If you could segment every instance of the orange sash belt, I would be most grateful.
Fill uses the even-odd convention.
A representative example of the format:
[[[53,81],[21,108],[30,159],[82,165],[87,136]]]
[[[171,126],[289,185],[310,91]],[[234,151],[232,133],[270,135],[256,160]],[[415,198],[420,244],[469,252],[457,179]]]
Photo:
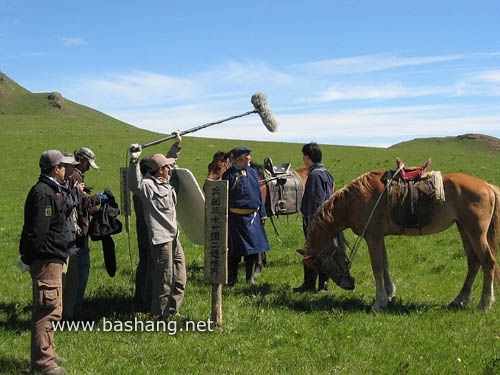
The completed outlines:
[[[258,211],[258,209],[237,208],[229,208],[229,212],[241,215],[245,215],[254,213]]]

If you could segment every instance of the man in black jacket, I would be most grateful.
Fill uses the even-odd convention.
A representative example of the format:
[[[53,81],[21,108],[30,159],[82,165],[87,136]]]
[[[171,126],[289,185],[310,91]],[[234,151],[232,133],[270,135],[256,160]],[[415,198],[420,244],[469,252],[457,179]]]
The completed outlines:
[[[65,369],[57,365],[59,358],[55,351],[53,322],[61,320],[62,308],[62,274],[63,266],[68,256],[68,244],[69,240],[64,230],[67,207],[62,187],[60,183],[64,178],[66,165],[73,165],[77,163],[72,156],[64,156],[59,150],[48,150],[41,155],[39,163],[41,173],[38,182],[31,189],[26,199],[24,211],[24,223],[19,248],[22,262],[29,266],[32,279],[33,295],[33,308],[31,324],[31,369],[46,374],[62,374],[67,373]]]
[[[307,237],[307,233],[310,222],[319,207],[325,201],[333,194],[335,185],[333,176],[330,173],[324,166],[322,162],[322,152],[320,147],[315,141],[307,144],[303,145],[302,150],[304,164],[309,168],[309,173],[305,188],[300,210],[303,217],[303,228],[304,236]],[[318,272],[304,265],[304,281],[302,285],[293,289],[296,292],[312,292],[316,291],[316,280],[318,277]],[[319,282],[318,290],[327,290],[328,286],[328,275],[319,272]]]

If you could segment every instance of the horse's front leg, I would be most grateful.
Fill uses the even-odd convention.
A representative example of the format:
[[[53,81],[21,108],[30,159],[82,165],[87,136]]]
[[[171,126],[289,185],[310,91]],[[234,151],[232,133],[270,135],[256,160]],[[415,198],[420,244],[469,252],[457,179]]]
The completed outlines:
[[[383,270],[384,270],[383,274],[384,284],[385,290],[387,294],[388,299],[390,302],[395,295],[396,293],[396,288],[393,282],[391,277],[389,265],[384,238],[382,238],[381,243],[381,247],[383,263]]]
[[[372,312],[382,312],[387,306],[389,299],[385,286],[384,280],[385,272],[384,266],[387,262],[383,237],[375,236],[367,236],[366,240],[370,256],[373,275],[375,280],[376,290],[376,299],[372,306]]]

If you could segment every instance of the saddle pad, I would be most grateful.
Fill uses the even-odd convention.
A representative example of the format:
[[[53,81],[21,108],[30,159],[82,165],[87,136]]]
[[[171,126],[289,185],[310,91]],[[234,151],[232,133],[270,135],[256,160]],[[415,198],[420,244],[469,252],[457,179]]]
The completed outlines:
[[[435,200],[439,202],[445,202],[445,194],[444,187],[442,179],[442,175],[440,171],[429,171],[431,172],[426,172],[422,177],[422,179],[427,178],[431,180],[433,185],[435,189]]]
[[[268,174],[265,175],[269,199],[269,207],[265,208],[269,210],[268,215],[272,214],[274,216],[295,214],[300,211],[300,207],[304,190],[304,185],[301,178],[298,173],[292,170],[288,173],[272,177]]]

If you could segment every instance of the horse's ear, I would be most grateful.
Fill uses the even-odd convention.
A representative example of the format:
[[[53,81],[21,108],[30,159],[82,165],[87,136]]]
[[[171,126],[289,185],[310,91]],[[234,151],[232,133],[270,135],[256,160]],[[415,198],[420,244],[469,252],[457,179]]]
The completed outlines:
[[[296,251],[303,256],[305,256],[306,252],[306,250],[304,249],[297,249]]]

